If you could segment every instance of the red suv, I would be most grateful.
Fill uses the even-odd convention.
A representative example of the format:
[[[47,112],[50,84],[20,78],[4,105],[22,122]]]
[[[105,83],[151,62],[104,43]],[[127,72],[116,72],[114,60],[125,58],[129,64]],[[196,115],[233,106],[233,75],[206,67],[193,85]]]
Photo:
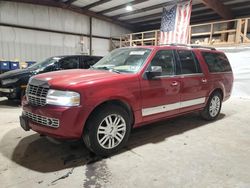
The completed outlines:
[[[224,53],[213,48],[188,46],[169,45],[167,46],[156,46],[134,47],[116,49],[97,63],[91,69],[85,70],[70,70],[60,71],[42,74],[32,77],[29,82],[23,102],[23,112],[20,121],[22,128],[27,131],[31,129],[41,134],[57,138],[72,139],[77,139],[82,138],[89,149],[99,155],[105,156],[116,152],[125,145],[129,137],[131,129],[153,122],[172,117],[177,116],[195,111],[199,111],[202,117],[207,120],[215,120],[220,113],[222,101],[227,100],[230,96],[233,83],[233,74],[228,60]]]

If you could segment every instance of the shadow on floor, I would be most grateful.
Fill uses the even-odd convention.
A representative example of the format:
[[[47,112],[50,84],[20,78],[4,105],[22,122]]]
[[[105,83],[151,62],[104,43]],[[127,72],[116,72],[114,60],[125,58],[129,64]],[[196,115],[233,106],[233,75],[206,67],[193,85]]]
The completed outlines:
[[[1,153],[6,157],[18,164],[29,169],[41,172],[53,172],[71,167],[75,167],[91,163],[101,159],[89,152],[81,141],[69,142],[63,142],[59,144],[52,143],[44,137],[41,137],[37,134],[33,134],[22,138],[17,135],[23,135],[23,130],[20,128],[16,128],[6,133],[0,143]],[[125,148],[120,151],[117,155],[137,147],[150,143],[158,143],[170,138],[175,135],[181,134],[187,131],[203,126],[209,126],[209,122],[200,119],[196,113],[155,123],[139,128],[133,130],[128,143]],[[217,121],[225,117],[224,113],[220,115]]]
[[[0,108],[5,108],[16,107],[20,107],[21,105],[21,104],[20,100],[9,100],[6,98],[1,97],[0,100]]]

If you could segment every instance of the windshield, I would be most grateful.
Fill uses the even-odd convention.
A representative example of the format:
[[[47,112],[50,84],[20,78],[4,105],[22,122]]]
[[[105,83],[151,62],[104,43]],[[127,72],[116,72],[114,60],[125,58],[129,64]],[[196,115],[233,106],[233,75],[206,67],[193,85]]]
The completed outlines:
[[[138,72],[146,60],[149,55],[151,51],[150,49],[140,48],[121,48],[113,51],[96,63],[92,68],[97,69],[101,69],[110,70],[116,72],[126,72],[133,73]]]
[[[34,69],[39,69],[48,67],[48,66],[53,64],[62,58],[59,57],[52,57],[45,60],[46,61],[39,62],[34,64],[27,68]]]

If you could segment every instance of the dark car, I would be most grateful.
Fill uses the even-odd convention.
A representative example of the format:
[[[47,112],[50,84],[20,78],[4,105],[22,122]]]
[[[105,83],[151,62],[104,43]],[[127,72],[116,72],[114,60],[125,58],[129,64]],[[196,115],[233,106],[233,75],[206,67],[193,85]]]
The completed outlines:
[[[7,72],[0,75],[0,97],[6,97],[9,99],[20,99],[23,94],[24,94],[29,78],[34,75],[53,71],[69,69],[87,69],[89,68],[102,58],[103,57],[97,56],[75,55],[72,55],[68,56],[57,56],[51,57],[42,62],[38,63],[35,64],[25,69],[20,69]]]

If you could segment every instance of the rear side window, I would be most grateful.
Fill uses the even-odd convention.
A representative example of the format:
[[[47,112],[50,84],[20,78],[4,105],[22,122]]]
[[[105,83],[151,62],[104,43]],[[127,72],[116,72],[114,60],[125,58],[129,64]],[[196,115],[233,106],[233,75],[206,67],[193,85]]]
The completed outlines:
[[[177,50],[177,53],[179,57],[181,72],[181,74],[190,74],[201,73],[201,70],[198,61],[196,57],[192,52],[193,51],[185,50]]]
[[[69,58],[65,58],[60,61],[60,68],[63,69],[74,69],[78,68],[78,66],[79,58],[77,57],[67,57]]]
[[[202,55],[208,67],[210,73],[211,72],[231,72],[232,70],[229,62],[227,58],[224,54],[220,53],[203,52],[202,51]]]

